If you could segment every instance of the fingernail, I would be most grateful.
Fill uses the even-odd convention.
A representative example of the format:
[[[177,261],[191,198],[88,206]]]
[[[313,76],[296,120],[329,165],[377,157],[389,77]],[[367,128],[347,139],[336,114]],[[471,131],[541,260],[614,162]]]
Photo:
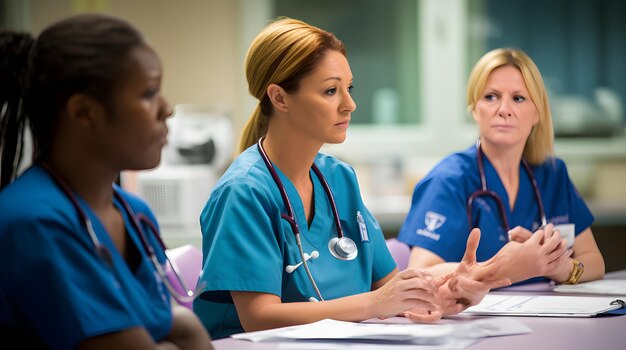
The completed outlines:
[[[406,312],[404,312],[403,315],[405,318],[408,318],[408,313]]]

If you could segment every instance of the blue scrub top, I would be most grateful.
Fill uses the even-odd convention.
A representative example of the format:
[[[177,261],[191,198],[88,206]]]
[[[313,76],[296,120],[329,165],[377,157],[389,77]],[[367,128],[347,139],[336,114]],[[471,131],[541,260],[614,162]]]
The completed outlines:
[[[118,252],[101,222],[82,199],[77,197],[82,208],[91,220],[98,239],[112,253],[113,269],[97,255],[82,219],[68,198],[41,167],[33,166],[0,193],[0,260],[2,264],[0,271],[0,339],[13,339],[26,347],[60,349],[75,348],[81,341],[91,337],[135,327],[145,327],[156,342],[164,339],[171,329],[172,319],[169,295],[142,246],[138,235],[127,213],[118,201],[114,203],[123,215],[126,231],[143,257],[136,270],[132,271]],[[115,186],[135,213],[144,213],[156,224],[155,219],[145,202]],[[147,238],[157,247],[154,236],[143,226]],[[164,261],[162,250],[156,248],[158,260]]]
[[[291,226],[281,216],[286,210],[278,188],[261,157],[255,143],[237,158],[218,182],[201,214],[203,261],[202,281],[206,282],[205,292],[194,303],[194,309],[214,339],[244,332],[230,296],[230,291],[245,291],[269,293],[279,296],[283,302],[307,302],[310,297],[318,298],[304,268],[300,266],[292,273],[285,272],[285,266],[300,264],[301,259]],[[328,247],[329,240],[337,235],[330,204],[322,185],[314,172],[309,172],[314,188],[315,215],[309,227],[307,223],[303,206],[296,189],[286,176],[276,168],[292,204],[299,227],[304,253],[319,251],[319,258],[308,260],[308,265],[324,299],[329,300],[370,291],[372,283],[388,275],[396,266],[386,246],[384,237],[378,223],[363,204],[354,170],[348,165],[330,156],[318,154],[315,161],[328,183],[333,194],[345,236],[350,237],[358,245],[358,256],[352,261],[343,261],[332,256]],[[366,230],[362,232],[356,219],[359,211],[364,219]]]
[[[462,152],[455,153],[440,161],[415,187],[410,211],[399,233],[398,239],[411,246],[418,246],[431,251],[449,262],[457,262],[462,259],[466,246],[466,241],[471,230],[467,215],[466,205],[468,197],[481,187],[477,161],[477,148],[473,146]],[[550,158],[542,164],[531,167],[542,197],[548,223],[559,224],[574,223],[576,236],[592,225],[594,218],[581,196],[575,188],[568,175],[565,163],[557,158]],[[483,156],[487,188],[496,192],[503,202],[510,227],[521,226],[533,232],[541,225],[538,203],[529,176],[520,163],[520,181],[518,193],[513,212],[510,208],[508,195],[497,173],[488,158]],[[484,261],[494,256],[508,241],[508,234],[505,230],[496,203],[492,198],[481,196],[474,200],[472,208],[472,219],[474,226],[481,229],[481,237],[477,253],[477,261]]]

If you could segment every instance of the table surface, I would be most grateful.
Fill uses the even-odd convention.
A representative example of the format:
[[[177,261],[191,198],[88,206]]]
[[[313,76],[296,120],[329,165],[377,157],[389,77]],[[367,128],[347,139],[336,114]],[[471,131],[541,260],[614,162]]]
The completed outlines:
[[[547,349],[600,349],[604,350],[615,349],[626,349],[626,315],[609,315],[587,318],[537,317],[472,316],[468,315],[457,315],[444,318],[440,323],[462,323],[471,320],[482,319],[489,317],[516,319],[532,329],[531,333],[519,335],[484,338],[466,349],[471,350],[487,350],[504,349],[509,350],[522,349],[526,350]],[[228,338],[213,341],[213,345],[216,350],[256,350],[277,349],[277,343],[256,343]],[[567,294],[551,292],[547,284],[532,285],[506,288],[500,291],[508,293],[554,295],[567,295]],[[606,279],[626,279],[626,269],[606,274]],[[405,318],[397,318],[396,322],[406,322]],[[341,349],[346,344],[337,344],[337,348]],[[498,291],[492,293],[502,293]]]

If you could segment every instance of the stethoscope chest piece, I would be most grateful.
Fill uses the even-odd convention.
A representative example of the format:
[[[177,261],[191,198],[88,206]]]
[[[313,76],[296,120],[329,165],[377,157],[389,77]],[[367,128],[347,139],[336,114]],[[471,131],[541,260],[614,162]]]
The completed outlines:
[[[356,258],[358,254],[358,250],[356,244],[351,238],[345,237],[335,237],[330,240],[328,244],[328,248],[331,254],[336,258],[342,260],[352,260]]]

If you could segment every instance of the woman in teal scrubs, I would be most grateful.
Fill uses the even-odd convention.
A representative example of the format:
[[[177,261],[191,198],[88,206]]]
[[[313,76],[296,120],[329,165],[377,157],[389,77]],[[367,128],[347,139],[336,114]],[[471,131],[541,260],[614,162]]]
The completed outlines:
[[[380,226],[363,203],[354,170],[344,162],[318,152],[325,143],[340,143],[344,141],[352,112],[356,107],[351,95],[353,77],[341,42],[332,34],[297,20],[281,19],[267,26],[255,39],[247,53],[246,72],[250,91],[260,102],[243,132],[239,155],[216,185],[200,217],[203,237],[203,273],[200,280],[206,284],[205,292],[194,302],[194,309],[215,339],[235,333],[306,323],[328,318],[352,321],[403,314],[416,321],[435,321],[444,314],[455,313],[467,307],[469,301],[478,301],[491,287],[506,284],[507,280],[490,281],[488,273],[470,275],[464,270],[437,280],[413,268],[399,272],[387,248]],[[471,263],[477,238],[468,250],[468,267]]]
[[[151,233],[148,222],[157,223],[145,201],[114,184],[120,171],[152,168],[158,165],[167,134],[166,119],[172,116],[172,109],[160,92],[162,69],[158,56],[134,27],[120,19],[100,14],[82,14],[59,21],[44,29],[36,39],[26,33],[0,31],[0,158],[2,162],[0,181],[0,336],[3,349],[12,343],[27,349],[211,349],[209,335],[193,312],[170,301],[170,294],[158,269],[165,261],[165,253],[159,245],[156,231]],[[34,142],[34,164],[18,176],[26,125],[30,126]],[[149,246],[156,248],[154,254],[149,253]]]

